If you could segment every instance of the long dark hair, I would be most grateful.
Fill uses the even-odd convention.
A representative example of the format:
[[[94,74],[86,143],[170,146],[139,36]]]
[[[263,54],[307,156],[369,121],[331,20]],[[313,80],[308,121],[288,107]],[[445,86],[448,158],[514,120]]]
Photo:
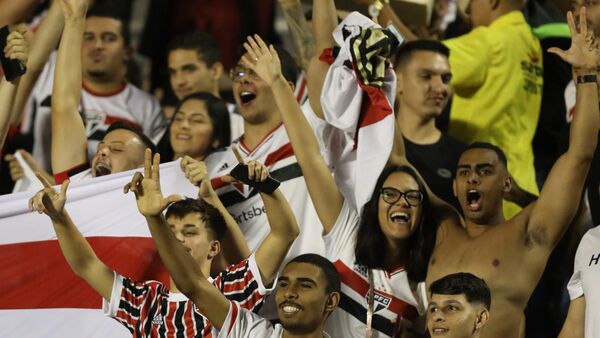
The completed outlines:
[[[231,134],[230,119],[226,104],[224,101],[209,93],[203,92],[196,92],[185,97],[176,105],[175,113],[180,110],[181,106],[188,100],[199,100],[204,102],[213,126],[213,134],[212,139],[215,139],[219,141],[219,148],[225,147],[231,143]],[[176,115],[173,115],[167,129],[158,145],[161,157],[165,162],[173,160],[174,154],[170,140],[170,129]]]
[[[415,231],[408,239],[408,259],[406,263],[406,268],[409,280],[419,282],[425,280],[430,257],[435,244],[436,232],[436,225],[431,213],[430,201],[425,186],[413,168],[402,165],[385,168],[379,177],[371,198],[364,207],[357,234],[357,239],[355,249],[356,263],[374,269],[385,269],[384,261],[389,249],[385,235],[381,229],[378,217],[378,206],[380,191],[386,179],[392,174],[398,172],[403,172],[414,178],[418,185],[420,191],[423,195],[421,219]]]

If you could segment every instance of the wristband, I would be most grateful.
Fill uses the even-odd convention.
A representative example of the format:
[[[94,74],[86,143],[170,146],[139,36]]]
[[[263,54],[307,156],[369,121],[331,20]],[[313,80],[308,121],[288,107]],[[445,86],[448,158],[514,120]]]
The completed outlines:
[[[586,83],[597,83],[597,75],[593,74],[591,75],[585,75],[577,76],[576,81],[577,84]]]

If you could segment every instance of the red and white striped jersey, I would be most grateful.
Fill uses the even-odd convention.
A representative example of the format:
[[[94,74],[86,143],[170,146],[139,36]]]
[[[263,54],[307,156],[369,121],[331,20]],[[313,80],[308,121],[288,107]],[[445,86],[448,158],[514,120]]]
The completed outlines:
[[[341,298],[337,309],[331,314],[326,323],[325,330],[337,337],[354,338],[365,337],[368,303],[368,293],[369,289],[368,268],[356,263],[355,248],[360,217],[347,200],[343,205],[335,225],[325,237],[325,243],[327,251],[326,257],[333,262],[340,276],[341,282]],[[372,269],[374,288],[374,299],[372,327],[373,338],[396,337],[400,329],[402,319],[413,321],[418,315],[416,298],[411,290],[405,269],[400,267],[390,272],[382,269]]]
[[[134,337],[183,337],[187,338],[198,337],[216,337],[216,331],[208,320],[202,315],[193,302],[184,295],[180,293],[169,292],[167,286],[157,281],[135,282],[116,273],[110,302],[103,300],[103,309],[106,314],[114,318],[128,329]],[[239,264],[230,266],[211,281],[228,299],[237,303],[243,308],[253,311],[258,311],[263,301],[263,296],[268,292],[262,282],[256,262],[253,255]]]

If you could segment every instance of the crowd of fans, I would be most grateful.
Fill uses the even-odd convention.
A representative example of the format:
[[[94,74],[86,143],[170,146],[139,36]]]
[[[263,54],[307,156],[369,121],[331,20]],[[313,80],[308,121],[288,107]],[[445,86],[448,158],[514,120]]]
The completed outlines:
[[[232,8],[228,15],[216,4],[188,4],[188,10],[205,9],[196,17],[181,4],[172,5],[181,34],[149,44],[164,46],[152,56],[154,95],[140,88],[129,24],[130,8],[111,0],[24,1],[19,5],[1,0],[0,25],[10,25],[3,54],[27,67],[25,73],[0,82],[0,146],[2,150],[2,194],[28,190],[27,171],[33,171],[44,188],[30,198],[29,209],[49,215],[65,258],[72,270],[102,296],[104,310],[137,337],[484,337],[599,337],[600,233],[593,226],[600,222],[600,158],[597,147],[600,119],[598,68],[600,61],[600,8],[597,3],[503,0],[435,1],[430,27],[408,27],[388,0],[356,0],[369,14],[339,12],[334,0],[222,1]],[[133,194],[170,276],[170,284],[133,280],[100,261],[68,214],[68,185],[129,170],[132,178],[123,191]],[[186,179],[198,188],[197,199],[161,194],[160,165],[177,160]],[[276,6],[287,24],[293,53],[265,41],[276,40],[268,24]],[[147,25],[152,32],[157,8],[170,7],[161,1],[151,1]],[[187,19],[196,29],[181,28]]]

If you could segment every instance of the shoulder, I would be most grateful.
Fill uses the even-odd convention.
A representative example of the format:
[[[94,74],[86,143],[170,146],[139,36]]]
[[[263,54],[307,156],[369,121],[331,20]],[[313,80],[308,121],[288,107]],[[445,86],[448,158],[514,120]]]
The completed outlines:
[[[130,99],[133,104],[149,104],[158,106],[160,105],[158,101],[155,97],[144,91],[139,88],[131,83],[127,82],[126,91],[128,91]]]

